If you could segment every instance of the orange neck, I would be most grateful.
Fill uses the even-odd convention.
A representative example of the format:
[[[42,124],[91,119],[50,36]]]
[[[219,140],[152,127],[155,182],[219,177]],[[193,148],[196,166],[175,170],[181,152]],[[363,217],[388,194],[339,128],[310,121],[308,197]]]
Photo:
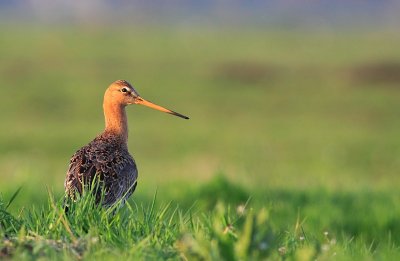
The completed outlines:
[[[113,103],[106,102],[106,99],[103,104],[104,113],[105,119],[105,132],[111,133],[120,137],[122,142],[126,144],[127,143],[128,135],[128,129],[127,118],[125,109],[125,105]]]

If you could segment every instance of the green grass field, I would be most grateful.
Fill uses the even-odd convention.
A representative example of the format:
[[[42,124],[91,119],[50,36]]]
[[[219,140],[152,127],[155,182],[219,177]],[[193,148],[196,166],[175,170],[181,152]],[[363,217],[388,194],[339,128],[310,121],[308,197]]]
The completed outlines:
[[[323,260],[395,260],[400,258],[400,198],[398,172],[400,168],[399,110],[400,96],[400,37],[391,33],[285,32],[240,28],[233,30],[194,28],[189,29],[88,27],[79,29],[70,27],[21,27],[0,27],[0,120],[0,258],[23,259],[155,259],[244,260],[248,259]],[[136,105],[127,108],[130,128],[129,147],[139,167],[139,185],[130,201],[113,216],[108,211],[90,206],[90,196],[79,202],[72,215],[64,216],[61,206],[64,179],[69,159],[77,149],[91,140],[103,129],[102,98],[106,87],[117,78],[129,80],[144,98],[189,116],[189,122]]]

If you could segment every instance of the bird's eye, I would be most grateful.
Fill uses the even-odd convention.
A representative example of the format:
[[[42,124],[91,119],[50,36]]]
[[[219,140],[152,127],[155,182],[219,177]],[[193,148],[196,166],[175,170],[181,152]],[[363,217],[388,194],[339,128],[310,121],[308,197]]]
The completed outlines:
[[[121,92],[125,93],[128,92],[128,88],[124,87],[121,89]]]

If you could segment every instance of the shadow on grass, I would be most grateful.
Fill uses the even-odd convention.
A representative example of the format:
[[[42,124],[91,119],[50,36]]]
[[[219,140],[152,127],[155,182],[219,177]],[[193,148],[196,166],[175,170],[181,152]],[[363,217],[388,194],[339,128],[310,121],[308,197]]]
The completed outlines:
[[[372,83],[370,84],[384,83],[397,84],[392,86],[397,86],[400,82],[400,62],[396,61],[384,61],[382,62],[368,63],[359,65],[352,68],[348,69],[348,72],[352,80],[362,83]]]
[[[265,188],[264,191],[248,189],[231,181],[221,174],[208,182],[174,199],[184,209],[188,209],[195,203],[195,208],[204,211],[211,211],[220,201],[233,208],[238,209],[249,201],[249,205],[254,208],[266,207],[270,212],[275,225],[283,231],[297,222],[299,218],[304,221],[304,229],[318,237],[324,237],[325,232],[332,233],[335,237],[362,238],[368,242],[389,241],[400,246],[400,223],[398,219],[400,215],[400,193],[395,191],[387,191],[383,192],[375,191],[328,191],[323,189],[303,190],[286,190]]]

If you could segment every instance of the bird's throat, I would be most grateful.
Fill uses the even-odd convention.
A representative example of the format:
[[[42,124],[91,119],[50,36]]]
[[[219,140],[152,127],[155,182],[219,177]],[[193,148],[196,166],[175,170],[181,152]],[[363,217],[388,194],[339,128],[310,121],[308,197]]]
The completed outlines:
[[[105,120],[105,132],[107,132],[117,136],[121,139],[122,142],[127,143],[128,135],[128,126],[126,113],[125,108],[125,106],[120,104],[104,103],[103,105]]]

